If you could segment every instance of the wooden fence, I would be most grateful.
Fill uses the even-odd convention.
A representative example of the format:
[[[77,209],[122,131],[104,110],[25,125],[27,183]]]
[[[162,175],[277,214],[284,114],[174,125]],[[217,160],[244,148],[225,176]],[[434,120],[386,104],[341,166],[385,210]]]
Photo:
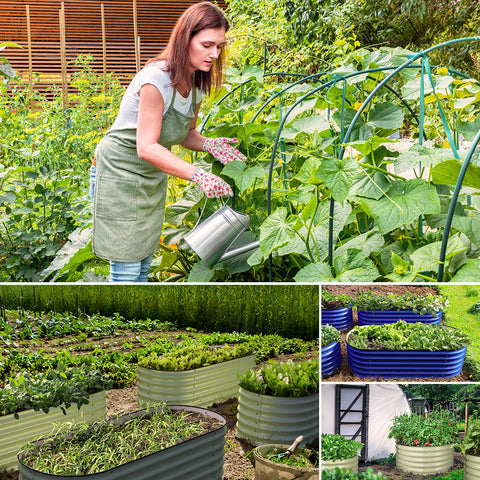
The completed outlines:
[[[20,45],[23,49],[9,48],[2,51],[2,56],[6,57],[16,72],[23,75],[32,72],[41,73],[41,78],[35,82],[34,88],[43,91],[48,86],[55,84],[71,90],[69,81],[75,69],[74,61],[79,54],[89,54],[94,56],[92,67],[99,72],[114,72],[122,76],[124,84],[150,58],[163,49],[178,18],[185,9],[198,1],[194,0],[175,1],[153,0],[63,0],[3,0],[0,4],[0,42],[14,42]],[[219,8],[227,8],[224,1],[217,1]]]

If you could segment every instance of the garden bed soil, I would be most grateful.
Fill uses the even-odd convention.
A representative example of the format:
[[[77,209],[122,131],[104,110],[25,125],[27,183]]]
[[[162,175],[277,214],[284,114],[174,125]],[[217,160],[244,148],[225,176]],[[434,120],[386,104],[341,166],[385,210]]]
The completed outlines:
[[[417,382],[466,382],[470,381],[470,377],[467,372],[463,371],[460,375],[449,378],[411,378],[407,379],[401,378],[390,378],[377,377],[367,378],[355,376],[348,365],[346,338],[348,330],[340,333],[342,338],[341,344],[343,360],[341,365],[332,375],[322,377],[322,381],[340,383],[352,381],[372,382],[385,381],[405,383]],[[370,284],[372,285],[322,285],[321,289],[334,294],[346,294],[352,297],[356,297],[359,293],[371,291],[373,294],[384,295],[391,293],[397,295],[404,295],[408,293],[416,295],[425,295],[429,294],[438,295],[438,291],[435,286],[417,285],[396,285],[392,284],[382,285]],[[353,327],[358,324],[357,312],[353,311]]]
[[[441,474],[440,473],[429,475],[425,475],[415,474],[403,471],[396,468],[395,462],[379,464],[375,463],[359,463],[359,472],[364,471],[368,468],[371,468],[376,473],[380,472],[388,478],[388,480],[427,480],[429,479],[443,476],[450,472],[456,471],[464,468],[464,457],[462,453],[454,452],[454,464],[452,468],[446,472]]]

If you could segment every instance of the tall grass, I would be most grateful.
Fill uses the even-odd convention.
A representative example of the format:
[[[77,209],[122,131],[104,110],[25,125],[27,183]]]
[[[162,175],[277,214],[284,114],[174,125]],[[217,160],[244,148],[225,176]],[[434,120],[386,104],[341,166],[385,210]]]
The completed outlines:
[[[0,286],[0,300],[6,308],[13,309],[17,308],[38,311],[83,311],[90,314],[99,312],[104,315],[111,315],[116,312],[128,318],[155,318],[161,321],[171,321],[181,328],[192,327],[199,330],[212,331],[259,333],[271,334],[275,333],[291,338],[317,339],[319,335],[319,287],[314,285],[265,285],[261,284],[231,285],[154,285],[150,286],[116,285],[73,285],[69,284],[45,285],[4,285]]]

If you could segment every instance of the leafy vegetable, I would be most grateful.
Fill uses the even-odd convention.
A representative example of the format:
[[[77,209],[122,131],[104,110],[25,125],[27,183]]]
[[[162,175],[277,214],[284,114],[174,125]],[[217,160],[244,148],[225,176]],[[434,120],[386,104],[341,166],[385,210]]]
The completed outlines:
[[[476,456],[480,456],[480,420],[470,420],[466,433],[461,445],[462,451],[463,453]]]
[[[296,363],[290,360],[284,363],[274,362],[264,365],[258,370],[252,369],[246,372],[243,376],[239,376],[239,383],[241,387],[250,392],[266,395],[284,397],[300,397],[319,392],[319,358]]]
[[[337,467],[333,470],[322,470],[322,480],[388,480],[388,477],[384,476],[381,472],[374,473],[372,468],[368,467],[366,471],[354,473],[345,469],[341,469]]]
[[[327,461],[343,460],[359,455],[359,450],[363,447],[363,443],[350,439],[338,434],[322,434],[321,443],[321,459]]]
[[[354,327],[348,335],[347,340],[348,344],[355,348],[363,350],[426,350],[430,351],[445,350],[456,350],[466,346],[470,343],[469,337],[459,330],[449,327],[434,324],[410,323],[401,320],[392,324],[380,325],[371,325],[360,327]]]
[[[338,342],[341,341],[341,336],[339,332],[336,328],[332,326],[327,324],[328,325],[321,325],[321,346],[324,347],[334,342]]]
[[[333,294],[330,292],[322,289],[321,297],[321,301],[322,309],[331,310],[348,307],[352,306],[353,302],[353,298],[345,294]]]

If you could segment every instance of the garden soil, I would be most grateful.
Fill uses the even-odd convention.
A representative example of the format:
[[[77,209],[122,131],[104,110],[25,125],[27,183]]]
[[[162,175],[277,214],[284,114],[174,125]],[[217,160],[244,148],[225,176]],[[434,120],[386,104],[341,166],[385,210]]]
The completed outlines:
[[[352,297],[356,297],[359,293],[370,291],[375,294],[382,295],[387,295],[390,293],[397,295],[404,295],[408,293],[416,295],[439,294],[435,286],[418,285],[412,284],[407,285],[385,284],[379,284],[361,285],[351,284],[349,285],[326,285],[322,286],[322,290],[335,294],[346,294]],[[368,378],[360,378],[354,375],[348,365],[346,343],[345,339],[348,331],[341,332],[342,340],[341,344],[343,361],[341,365],[332,375],[322,377],[322,381],[340,383],[352,381],[372,382],[385,381],[405,383],[420,382],[465,382],[470,381],[468,373],[464,371],[458,376],[451,378],[411,378],[407,379],[397,378],[393,378],[383,379],[382,377]],[[357,323],[357,316],[354,310],[353,315],[354,327]]]

